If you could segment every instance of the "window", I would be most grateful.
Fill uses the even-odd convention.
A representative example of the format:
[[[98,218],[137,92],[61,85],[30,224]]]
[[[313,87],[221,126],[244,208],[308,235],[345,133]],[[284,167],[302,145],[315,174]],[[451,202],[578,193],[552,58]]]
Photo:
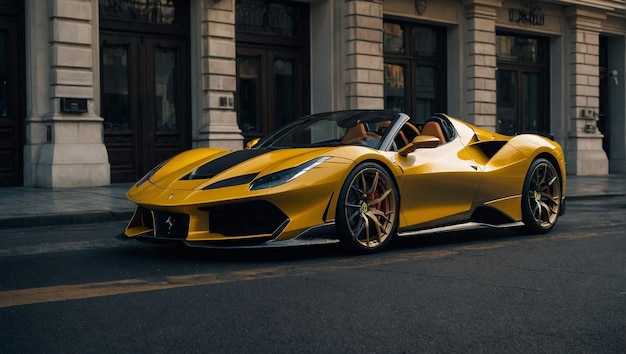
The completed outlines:
[[[264,136],[290,122],[294,119],[309,113],[309,79],[308,5],[300,2],[292,2],[277,0],[238,0],[235,2],[237,41],[237,89],[236,102],[238,121],[245,142]]]
[[[176,11],[174,0],[100,0],[99,5],[100,17],[129,20],[152,23],[165,24],[172,24],[176,18]]]
[[[549,133],[550,126],[549,122],[548,53],[548,42],[546,38],[498,33],[496,37],[497,73],[496,77],[497,89],[497,132],[509,135],[525,132],[538,133]]]
[[[392,20],[388,20],[384,22],[383,35],[383,46],[385,58],[384,71],[384,92],[386,109],[405,112],[419,120],[424,120],[434,113],[446,111],[446,57],[445,28]]]

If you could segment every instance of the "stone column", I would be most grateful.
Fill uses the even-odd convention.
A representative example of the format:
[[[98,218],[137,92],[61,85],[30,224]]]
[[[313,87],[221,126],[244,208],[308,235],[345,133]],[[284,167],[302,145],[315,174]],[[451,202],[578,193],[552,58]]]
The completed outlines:
[[[466,103],[468,112],[466,120],[471,123],[495,131],[496,127],[497,96],[496,91],[496,28],[497,10],[501,5],[501,0],[464,0],[467,33],[465,38],[466,48],[466,74],[465,72],[467,99]]]
[[[236,53],[235,30],[235,0],[224,0],[217,2],[213,0],[201,0],[194,3],[200,7],[192,10],[192,19],[198,17],[201,30],[199,36],[192,33],[192,57],[201,59],[193,65],[192,74],[192,81],[196,87],[196,98],[192,103],[194,115],[193,132],[193,147],[199,147],[206,146],[233,149],[243,149],[243,138],[239,129],[234,104],[234,99],[236,88]]]
[[[382,0],[345,0],[344,20],[345,26],[346,65],[345,69],[346,109],[382,109],[384,105],[384,77],[383,38]]]
[[[98,37],[97,0],[26,0],[26,43],[27,97],[26,142],[24,152],[24,186],[54,188],[110,185],[110,170],[107,153],[103,140],[102,123],[103,119],[96,114],[94,104],[95,89],[99,84]],[[74,99],[69,108],[76,108],[78,112],[61,111],[61,101],[65,98]]]
[[[602,148],[602,135],[597,129],[596,123],[599,110],[599,37],[602,21],[606,19],[606,15],[579,7],[574,6],[566,9],[565,15],[568,22],[569,31],[567,39],[569,58],[565,58],[569,65],[569,82],[570,86],[569,109],[570,122],[566,154],[567,168],[567,173],[577,175],[608,175],[608,159]]]

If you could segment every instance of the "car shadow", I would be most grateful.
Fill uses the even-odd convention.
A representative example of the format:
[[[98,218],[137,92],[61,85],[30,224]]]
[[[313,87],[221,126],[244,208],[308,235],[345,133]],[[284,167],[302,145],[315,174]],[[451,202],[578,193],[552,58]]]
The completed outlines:
[[[128,255],[135,258],[158,259],[162,261],[175,261],[182,260],[194,262],[263,263],[289,262],[301,260],[345,259],[347,257],[369,257],[373,255],[356,255],[345,250],[338,244],[273,248],[231,249],[225,248],[217,249],[186,246],[182,243],[159,245],[148,244],[131,240],[127,241],[136,243],[125,249]],[[390,243],[388,247],[376,254],[391,255],[395,252],[410,250],[428,250],[474,243],[494,242],[507,241],[513,238],[525,237],[524,233],[518,228],[479,228],[457,231],[452,231],[424,233],[417,236],[403,237],[397,237]]]
[[[524,230],[518,227],[504,228],[493,228],[486,227],[482,228],[426,233],[415,236],[399,237],[394,240],[393,244],[390,245],[390,249],[424,249],[438,247],[447,247],[467,244],[491,242],[507,241],[513,238],[517,238],[529,236],[522,231]]]

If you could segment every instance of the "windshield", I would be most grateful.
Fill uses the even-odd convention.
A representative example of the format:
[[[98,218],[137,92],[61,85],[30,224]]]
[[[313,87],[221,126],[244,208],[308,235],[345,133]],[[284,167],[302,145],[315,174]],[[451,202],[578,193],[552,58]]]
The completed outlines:
[[[379,148],[387,127],[391,126],[400,115],[394,112],[384,111],[342,111],[317,114],[304,117],[288,125],[260,141],[254,148],[283,148],[329,146],[350,145],[363,145],[375,148]]]

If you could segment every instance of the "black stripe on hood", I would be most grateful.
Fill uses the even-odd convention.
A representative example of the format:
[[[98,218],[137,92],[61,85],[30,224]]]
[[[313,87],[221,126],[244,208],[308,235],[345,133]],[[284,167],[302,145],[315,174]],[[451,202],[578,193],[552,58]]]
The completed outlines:
[[[209,179],[226,170],[243,162],[268,152],[271,149],[250,149],[246,150],[240,150],[232,152],[207,163],[196,169],[181,179],[185,180],[204,179]]]

